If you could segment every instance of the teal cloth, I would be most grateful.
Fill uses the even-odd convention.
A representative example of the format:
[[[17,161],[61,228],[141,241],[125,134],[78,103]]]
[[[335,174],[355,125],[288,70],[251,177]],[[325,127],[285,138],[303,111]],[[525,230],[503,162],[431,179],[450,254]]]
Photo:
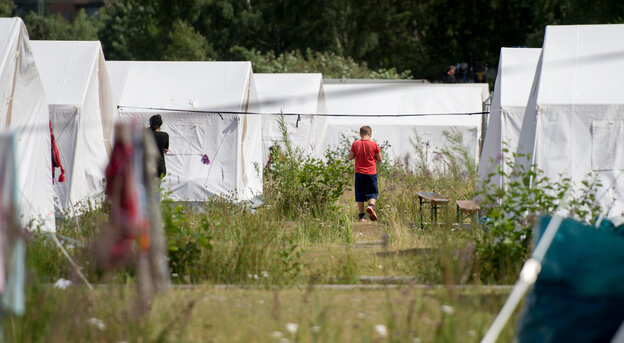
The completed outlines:
[[[516,335],[518,343],[539,342],[609,342],[624,319],[624,231],[622,227],[615,227],[611,221],[604,219],[599,228],[586,225],[571,219],[565,219],[546,254],[537,280],[525,299],[523,312],[518,323]],[[535,236],[537,240],[541,238],[551,218],[545,217],[541,219]]]

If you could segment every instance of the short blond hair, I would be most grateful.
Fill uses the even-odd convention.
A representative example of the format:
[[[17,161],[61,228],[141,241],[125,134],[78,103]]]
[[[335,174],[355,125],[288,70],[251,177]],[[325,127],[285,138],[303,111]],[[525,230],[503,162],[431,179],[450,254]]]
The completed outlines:
[[[362,126],[360,129],[360,135],[365,136],[371,136],[372,134],[372,128],[369,126]]]

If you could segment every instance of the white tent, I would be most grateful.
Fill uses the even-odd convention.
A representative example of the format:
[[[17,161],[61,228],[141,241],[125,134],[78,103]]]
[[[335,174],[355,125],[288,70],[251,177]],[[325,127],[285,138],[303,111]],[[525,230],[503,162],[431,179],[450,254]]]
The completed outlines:
[[[0,100],[0,129],[7,128],[17,131],[17,158],[18,181],[17,188],[19,205],[24,226],[33,221],[34,226],[40,226],[42,230],[49,231],[55,230],[49,125],[48,104],[31,49],[27,31],[21,19],[17,18],[0,18]]]
[[[100,41],[32,41],[32,48],[49,103],[50,119],[61,158],[61,162],[66,171],[66,179],[64,183],[57,182],[54,187],[60,208],[74,211],[90,199],[95,200],[102,195],[104,188],[104,170],[107,164],[115,110],[113,106],[111,91]]]
[[[517,162],[528,166],[533,163],[554,181],[561,175],[570,177],[578,186],[582,180],[598,177],[604,186],[598,192],[601,204],[612,209],[611,214],[621,214],[624,209],[624,180],[621,176],[624,172],[624,80],[620,75],[624,67],[624,25],[584,25],[580,26],[547,26],[542,52],[525,114],[518,146],[518,152],[531,154],[531,160],[521,159]]]
[[[262,74],[256,73],[254,76],[259,100],[264,113],[262,126],[264,150],[264,165],[267,161],[270,147],[283,138],[278,123],[280,116],[275,114],[283,113],[288,130],[291,142],[305,153],[315,157],[322,157],[325,126],[325,117],[314,116],[314,114],[326,112],[322,78],[322,74]],[[298,114],[293,116],[288,114]]]
[[[486,135],[480,160],[478,173],[481,180],[487,180],[489,174],[496,173],[499,165],[506,173],[510,172],[507,163],[512,159],[516,149],[527,103],[533,82],[538,61],[541,53],[541,49],[519,48],[501,48],[499,64]],[[501,186],[505,182],[499,174],[489,179],[491,184]]]
[[[233,113],[210,113],[201,111],[246,112],[261,112],[258,103],[251,64],[247,62],[140,62],[108,61],[107,65],[112,73],[114,94],[118,94],[119,114],[121,120],[137,118],[147,127],[150,116],[161,113],[163,120],[162,131],[168,132],[170,141],[169,152],[166,156],[167,175],[162,185],[169,193],[173,200],[203,201],[214,195],[232,196],[239,200],[249,200],[262,193],[262,139],[260,115]],[[211,164],[202,164],[203,154],[208,156]],[[121,91],[115,87],[124,87]]]
[[[414,140],[417,133],[427,154],[426,158],[430,166],[434,165],[434,153],[447,144],[442,132],[454,127],[462,133],[464,145],[469,148],[471,156],[477,161],[478,157],[483,107],[483,103],[489,95],[488,84],[428,84],[420,82],[399,81],[391,82],[385,81],[379,82],[371,80],[367,82],[360,81],[356,83],[335,83],[331,80],[325,80],[324,87],[326,98],[328,118],[326,138],[329,146],[336,146],[340,144],[341,136],[345,135],[350,138],[359,137],[357,130],[364,125],[370,125],[373,130],[373,139],[380,144],[388,142],[387,154],[384,158],[414,166],[415,150],[409,140]],[[415,115],[397,117],[392,115]],[[465,115],[465,113],[477,113],[472,115]]]

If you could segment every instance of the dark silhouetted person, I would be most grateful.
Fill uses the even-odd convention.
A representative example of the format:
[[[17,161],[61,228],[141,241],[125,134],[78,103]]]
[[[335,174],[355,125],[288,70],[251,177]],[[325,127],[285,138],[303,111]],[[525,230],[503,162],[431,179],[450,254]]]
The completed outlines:
[[[157,160],[157,169],[156,173],[159,178],[163,178],[166,174],[165,154],[167,154],[169,146],[169,135],[165,132],[160,131],[163,122],[161,116],[157,114],[153,116],[149,119],[149,124],[153,134],[159,153]]]

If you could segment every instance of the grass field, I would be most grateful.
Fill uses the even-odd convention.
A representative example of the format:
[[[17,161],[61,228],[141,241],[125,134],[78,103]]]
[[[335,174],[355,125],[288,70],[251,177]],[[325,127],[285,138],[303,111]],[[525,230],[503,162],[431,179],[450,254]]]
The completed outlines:
[[[510,289],[495,286],[513,284],[523,260],[503,255],[504,265],[484,274],[478,248],[487,236],[478,223],[455,223],[454,200],[472,198],[475,194],[475,166],[459,170],[460,162],[449,157],[447,170],[436,174],[420,165],[414,172],[388,163],[379,166],[380,195],[377,205],[379,221],[360,223],[350,187],[352,167],[339,152],[324,161],[311,160],[289,154],[275,159],[281,163],[265,173],[264,205],[255,210],[223,197],[199,204],[179,203],[164,200],[162,204],[163,227],[167,238],[169,265],[173,287],[155,298],[151,306],[140,311],[136,301],[134,268],[108,271],[97,264],[92,251],[108,219],[108,206],[95,206],[78,218],[58,218],[57,228],[64,245],[91,283],[98,285],[92,292],[83,286],[75,272],[46,234],[31,233],[28,238],[28,282],[26,314],[22,317],[7,317],[3,326],[7,341],[35,342],[95,341],[100,342],[318,342],[478,342],[502,305]],[[439,225],[433,225],[428,210],[421,216],[416,195],[417,191],[435,191],[451,199],[447,216],[440,215]],[[74,284],[62,291],[51,286],[60,278],[70,279]],[[513,327],[510,323],[499,342],[512,342]]]
[[[207,285],[186,289],[175,288],[156,298],[149,312],[139,317],[132,306],[136,291],[131,285],[106,286],[89,292],[85,287],[71,287],[61,291],[50,287],[33,290],[29,299],[29,312],[22,318],[12,318],[4,323],[5,335],[8,341],[23,342],[74,342],[83,341],[106,342],[288,342],[478,342],[507,296],[507,292],[477,287],[453,291],[442,288],[427,289],[409,285],[394,288],[354,289],[322,289],[311,287],[277,289],[233,287],[225,289]],[[512,342],[513,327],[508,327],[498,342]]]

